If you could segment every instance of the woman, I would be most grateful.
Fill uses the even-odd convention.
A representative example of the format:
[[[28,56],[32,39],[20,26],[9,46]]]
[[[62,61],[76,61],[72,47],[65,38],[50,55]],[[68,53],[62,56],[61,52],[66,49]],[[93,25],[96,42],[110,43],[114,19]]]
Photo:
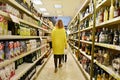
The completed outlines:
[[[62,20],[58,20],[58,21],[55,26],[55,27],[52,31],[52,35],[51,33],[52,37],[52,45],[54,57],[55,70],[55,74],[56,73],[58,69],[57,68],[57,62],[59,58],[59,68],[62,67],[61,60],[62,56],[64,53],[64,49],[68,47],[67,46],[66,34],[63,24]]]

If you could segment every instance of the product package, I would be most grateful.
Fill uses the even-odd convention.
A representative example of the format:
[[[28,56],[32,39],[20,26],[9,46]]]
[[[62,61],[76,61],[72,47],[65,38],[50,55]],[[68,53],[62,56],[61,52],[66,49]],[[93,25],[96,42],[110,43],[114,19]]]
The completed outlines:
[[[5,56],[4,51],[4,43],[2,42],[0,42],[0,62],[4,60],[4,54]]]
[[[13,49],[14,46],[13,41],[5,41],[5,59],[10,59],[14,57],[14,47]]]

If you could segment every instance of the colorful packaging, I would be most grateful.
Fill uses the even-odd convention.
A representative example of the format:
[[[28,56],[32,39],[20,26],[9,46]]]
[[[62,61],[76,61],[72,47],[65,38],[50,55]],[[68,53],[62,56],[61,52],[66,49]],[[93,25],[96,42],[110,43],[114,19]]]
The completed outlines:
[[[15,63],[11,63],[9,66],[10,72],[10,78],[12,78],[15,74]]]
[[[16,41],[17,47],[17,53],[19,56],[20,52],[20,42],[18,41]]]
[[[27,51],[27,47],[25,41],[20,41],[20,46],[21,44],[20,49],[20,53],[23,53]]]
[[[4,17],[0,15],[0,35],[3,35],[3,25]]]
[[[8,79],[6,80],[10,80],[10,74],[11,76],[10,67],[9,65],[7,66],[5,66],[4,70],[6,78]]]
[[[10,59],[14,57],[13,42],[14,41],[6,41],[5,44],[5,55],[6,59]]]
[[[0,62],[4,60],[4,43],[2,42],[0,42]]]
[[[17,56],[17,42],[14,42],[13,45],[14,49],[13,47],[14,53],[14,55]]]
[[[4,23],[3,27],[4,31],[3,29],[4,32],[4,35],[7,35],[8,33],[8,21],[6,20],[4,20],[4,21],[3,25]]]

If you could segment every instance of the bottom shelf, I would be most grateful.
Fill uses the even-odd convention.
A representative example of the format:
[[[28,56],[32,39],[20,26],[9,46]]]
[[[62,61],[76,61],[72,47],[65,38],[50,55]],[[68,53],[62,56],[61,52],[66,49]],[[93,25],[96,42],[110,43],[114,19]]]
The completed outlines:
[[[49,57],[44,59],[44,63],[43,64],[36,67],[36,72],[30,80],[35,80],[37,77],[39,73],[42,69],[49,59],[51,55],[50,53]]]
[[[90,75],[84,70],[82,66],[79,62],[74,54],[71,55],[74,57],[74,58],[76,62],[80,68],[83,73],[84,77],[85,75],[86,80],[90,80]]]
[[[115,79],[120,80],[120,76],[116,73],[114,72],[111,66],[105,66],[100,63],[99,64],[96,60],[96,64],[108,73],[115,78]]]

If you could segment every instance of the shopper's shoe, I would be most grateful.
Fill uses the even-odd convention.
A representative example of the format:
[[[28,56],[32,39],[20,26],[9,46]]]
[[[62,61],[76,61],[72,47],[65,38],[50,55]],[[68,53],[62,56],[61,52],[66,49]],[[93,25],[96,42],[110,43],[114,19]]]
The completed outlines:
[[[56,73],[58,70],[56,67],[54,72]]]
[[[59,68],[63,67],[62,66],[62,64],[59,64]]]

